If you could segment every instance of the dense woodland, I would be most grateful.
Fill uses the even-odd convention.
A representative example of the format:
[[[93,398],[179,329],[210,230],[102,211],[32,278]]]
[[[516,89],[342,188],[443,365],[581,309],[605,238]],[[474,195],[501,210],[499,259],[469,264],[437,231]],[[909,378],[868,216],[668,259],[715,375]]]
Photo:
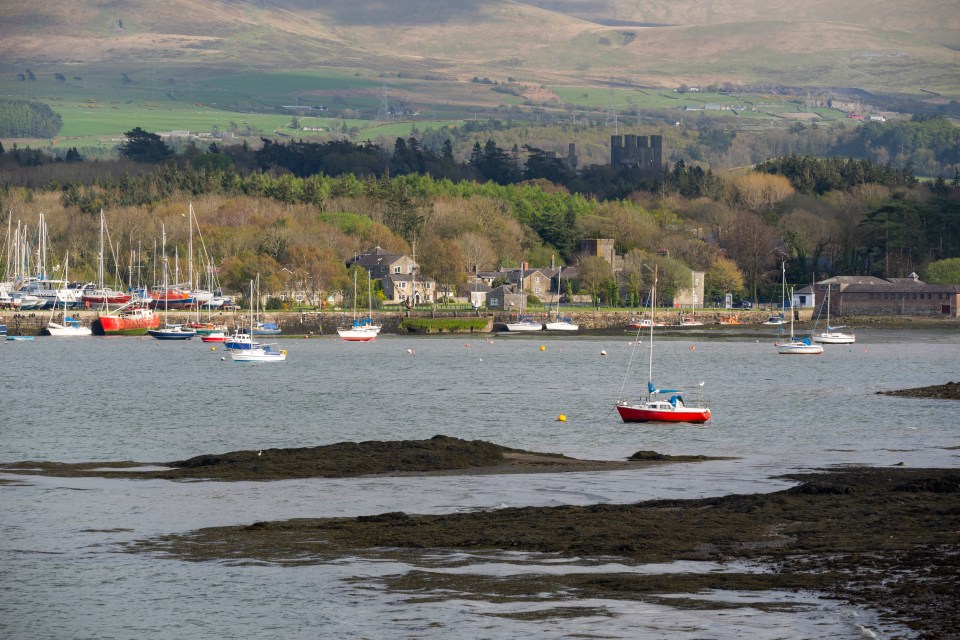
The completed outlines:
[[[21,100],[0,100],[0,138],[53,138],[57,136],[62,126],[62,117],[52,110],[48,104]]]
[[[92,279],[96,270],[100,210],[105,212],[112,247],[110,261],[118,276],[152,281],[155,276],[162,222],[168,254],[186,255],[188,205],[192,201],[202,233],[203,248],[217,267],[224,288],[240,292],[257,272],[267,292],[303,288],[329,293],[346,290],[351,281],[344,264],[348,258],[377,246],[399,253],[416,253],[424,274],[453,289],[465,286],[469,270],[530,265],[577,264],[580,273],[569,287],[604,304],[638,305],[649,286],[649,265],[658,264],[666,297],[689,282],[689,269],[706,271],[707,301],[728,293],[753,299],[776,299],[781,260],[786,261],[789,280],[801,285],[832,274],[905,276],[914,271],[934,281],[958,282],[946,259],[960,257],[960,175],[920,183],[909,170],[871,160],[790,155],[747,169],[717,173],[679,159],[650,174],[598,164],[575,171],[535,146],[504,148],[491,139],[475,142],[467,159],[459,161],[449,139],[435,152],[416,137],[395,140],[392,147],[340,140],[319,143],[264,140],[256,148],[247,145],[171,148],[156,135],[134,128],[119,149],[120,160],[84,160],[76,149],[62,159],[16,147],[0,153],[0,205],[10,212],[11,225],[35,226],[40,211],[49,225],[50,255],[70,254],[71,279]],[[618,280],[604,260],[580,255],[582,238],[613,238],[625,265]]]

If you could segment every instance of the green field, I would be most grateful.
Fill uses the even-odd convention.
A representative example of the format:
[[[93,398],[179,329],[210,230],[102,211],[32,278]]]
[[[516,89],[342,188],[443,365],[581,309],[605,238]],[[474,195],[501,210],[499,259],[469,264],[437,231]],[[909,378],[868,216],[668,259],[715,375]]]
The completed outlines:
[[[40,74],[35,81],[19,81],[11,77],[0,79],[0,97],[48,103],[63,119],[63,127],[56,141],[42,141],[42,145],[110,148],[118,144],[124,132],[139,127],[152,132],[185,131],[194,133],[234,131],[240,137],[278,136],[319,140],[348,133],[358,139],[407,137],[414,126],[421,130],[447,125],[456,126],[469,117],[502,117],[488,105],[475,108],[462,99],[458,104],[427,102],[444,87],[473,93],[478,103],[491,97],[490,87],[468,83],[438,83],[392,78],[387,92],[389,101],[419,112],[383,122],[373,119],[381,103],[385,83],[377,78],[336,71],[310,71],[269,73],[217,74],[206,71],[173,68],[129,73],[109,69],[58,83],[51,74]],[[676,110],[679,120],[683,117],[740,117],[772,124],[783,114],[805,110],[800,99],[704,92],[680,93],[663,89],[551,87],[562,102],[554,108],[537,106],[540,122],[568,118],[570,107],[595,117],[613,105],[618,114],[656,110]],[[518,105],[532,117],[532,107],[524,107],[520,98],[506,94],[492,94],[503,105]],[[834,110],[817,109],[822,119],[841,120],[845,115]],[[301,127],[315,127],[323,130],[311,131],[291,128],[295,116]],[[698,109],[709,104],[724,107],[718,110]]]
[[[314,117],[300,115],[294,110],[279,112],[279,107],[289,105],[305,107],[299,114],[313,113],[306,107],[336,105],[336,111],[349,110],[375,112],[379,103],[379,84],[349,75],[301,72],[195,77],[122,83],[120,74],[83,76],[82,80],[57,81],[40,76],[30,83],[7,78],[0,80],[0,97],[48,103],[63,118],[63,128],[52,146],[111,147],[117,144],[123,133],[137,126],[152,132],[180,131],[209,132],[215,128],[225,131],[236,129],[256,135],[282,134],[297,137],[326,137],[334,127],[338,136],[345,123],[347,129],[360,130],[365,137],[409,135],[412,127],[440,126],[460,122],[455,120],[434,122],[409,120],[384,123],[356,118]],[[325,132],[302,131],[289,128],[295,116],[302,126],[323,127]]]

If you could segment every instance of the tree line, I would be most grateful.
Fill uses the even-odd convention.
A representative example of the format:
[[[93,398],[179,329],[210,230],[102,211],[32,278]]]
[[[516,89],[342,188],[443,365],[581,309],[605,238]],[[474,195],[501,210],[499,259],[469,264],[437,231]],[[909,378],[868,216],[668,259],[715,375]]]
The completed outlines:
[[[960,180],[919,183],[909,172],[863,160],[788,156],[751,170],[719,174],[679,160],[652,174],[637,174],[607,166],[571,171],[562,161],[531,146],[506,149],[493,142],[477,146],[465,162],[456,161],[449,146],[437,155],[414,138],[397,139],[391,150],[369,142],[264,142],[257,150],[247,145],[186,147],[176,153],[158,136],[135,128],[120,149],[125,160],[59,163],[59,177],[40,166],[28,167],[36,188],[20,192],[5,179],[2,197],[5,208],[26,212],[44,199],[43,210],[53,212],[48,196],[56,195],[62,216],[78,224],[64,224],[62,238],[88,228],[101,208],[130,220],[126,241],[132,245],[188,200],[202,201],[213,210],[206,233],[229,286],[242,287],[252,273],[266,274],[265,281],[282,286],[286,274],[310,272],[315,286],[344,286],[346,259],[377,245],[409,254],[415,243],[426,274],[453,288],[464,285],[468,268],[490,269],[520,265],[578,264],[581,273],[570,285],[608,304],[638,304],[647,286],[644,265],[659,264],[666,295],[689,282],[690,269],[706,271],[710,298],[727,293],[769,300],[785,259],[791,281],[805,283],[829,274],[903,276],[960,255]],[[612,238],[623,262],[617,278],[606,265],[579,252],[583,238]],[[82,272],[90,255],[79,247],[70,260]],[[584,184],[602,185],[597,189],[579,188]]]

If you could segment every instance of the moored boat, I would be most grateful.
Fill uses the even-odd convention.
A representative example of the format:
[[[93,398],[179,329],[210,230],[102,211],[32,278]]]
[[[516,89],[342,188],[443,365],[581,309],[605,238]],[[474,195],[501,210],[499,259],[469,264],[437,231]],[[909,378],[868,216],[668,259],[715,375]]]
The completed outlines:
[[[230,350],[231,359],[235,362],[274,362],[285,361],[287,353],[287,351],[279,348],[275,343],[259,345],[250,349],[236,350]]]
[[[136,303],[132,303],[111,313],[101,313],[94,323],[94,331],[106,335],[145,335],[149,329],[157,329],[160,324],[160,317],[147,307]]]
[[[640,401],[632,402],[621,400],[617,402],[616,408],[622,420],[629,423],[638,422],[661,422],[674,423],[678,422],[701,423],[707,422],[711,417],[711,410],[698,399],[696,403],[688,405],[685,401],[681,389],[658,389],[653,382],[653,366],[654,328],[651,322],[649,329],[649,357],[647,387],[647,396]],[[655,294],[657,282],[657,270],[654,270],[654,279],[651,295],[651,315],[655,305]],[[699,388],[702,389],[702,381]]]
[[[360,341],[367,342],[376,340],[379,331],[368,325],[354,325],[348,328],[338,328],[337,331],[340,338],[346,341]]]
[[[58,323],[51,320],[46,324],[46,331],[50,336],[69,337],[75,337],[88,336],[92,335],[92,331],[91,327],[81,325],[78,319],[68,316],[64,316],[62,323]]]
[[[148,329],[147,333],[153,337],[160,340],[187,340],[191,339],[196,335],[195,331],[189,328],[185,328],[181,325],[166,325],[162,327]]]
[[[791,288],[791,303],[789,312],[790,316],[789,321],[790,332],[788,340],[776,340],[774,343],[777,349],[778,354],[789,355],[819,355],[823,353],[823,346],[813,343],[810,337],[806,336],[801,338],[794,335],[794,321],[793,294],[793,288]],[[785,270],[784,272],[784,286],[785,284]]]
[[[512,332],[539,331],[543,330],[543,324],[531,316],[522,316],[515,322],[507,323],[506,328]]]

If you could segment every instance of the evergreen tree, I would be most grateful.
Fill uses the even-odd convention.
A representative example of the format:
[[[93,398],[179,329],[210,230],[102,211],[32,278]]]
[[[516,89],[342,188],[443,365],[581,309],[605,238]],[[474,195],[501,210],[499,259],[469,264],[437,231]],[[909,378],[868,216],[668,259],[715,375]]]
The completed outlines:
[[[133,161],[149,163],[158,163],[170,157],[173,153],[172,149],[164,142],[158,134],[148,132],[137,126],[132,130],[124,133],[128,140],[120,145],[117,149],[122,156]]]

